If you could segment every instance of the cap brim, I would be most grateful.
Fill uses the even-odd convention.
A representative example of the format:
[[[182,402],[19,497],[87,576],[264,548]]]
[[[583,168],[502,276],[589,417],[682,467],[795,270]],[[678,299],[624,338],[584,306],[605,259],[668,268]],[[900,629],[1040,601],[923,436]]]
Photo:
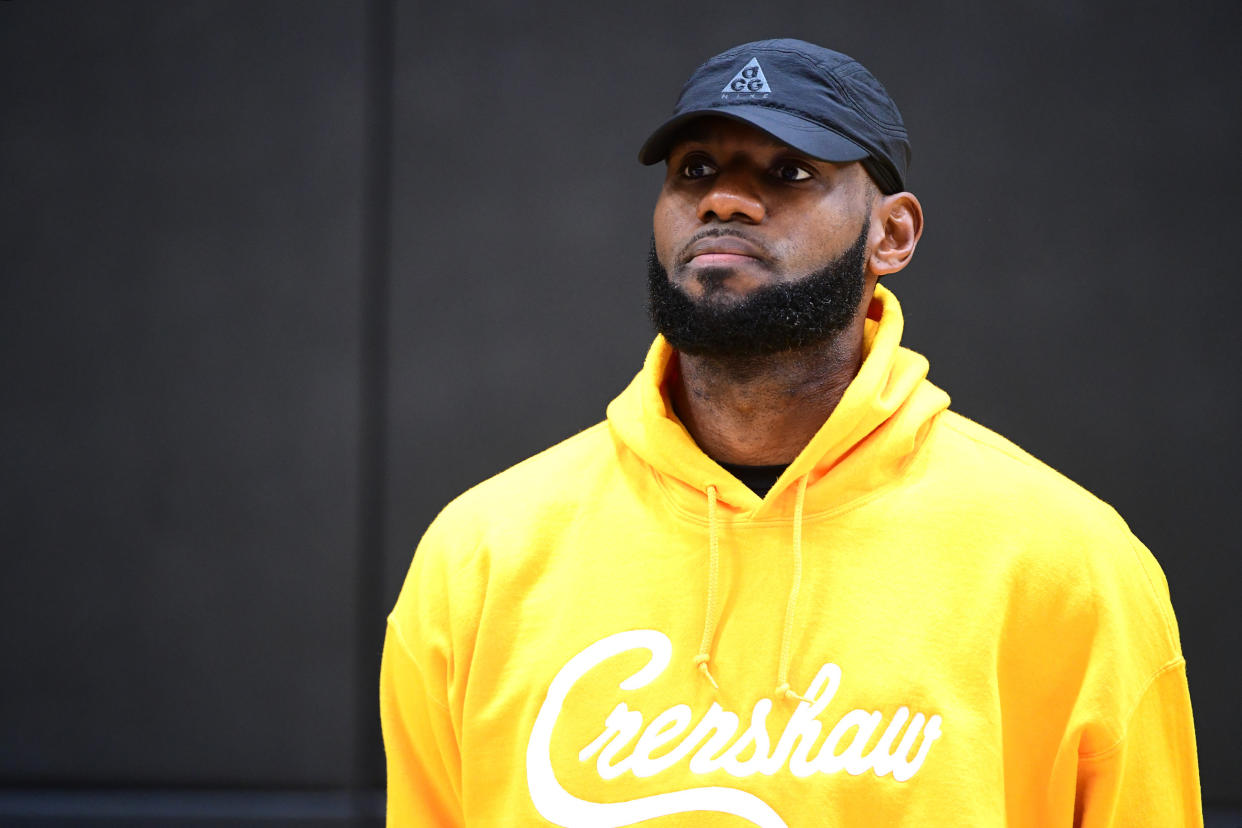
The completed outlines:
[[[679,131],[689,122],[708,116],[717,116],[753,125],[789,146],[814,158],[834,162],[846,162],[862,160],[871,154],[856,143],[825,126],[789,112],[753,104],[692,110],[678,114],[657,128],[640,149],[638,160],[645,165],[653,165],[665,159]]]

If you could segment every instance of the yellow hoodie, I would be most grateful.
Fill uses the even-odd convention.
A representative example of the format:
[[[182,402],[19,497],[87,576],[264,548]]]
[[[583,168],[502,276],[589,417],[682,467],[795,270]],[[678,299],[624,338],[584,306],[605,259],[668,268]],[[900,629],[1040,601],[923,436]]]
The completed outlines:
[[[1178,633],[1161,568],[1111,508],[1001,437],[947,410],[948,396],[926,380],[927,361],[899,345],[903,318],[893,294],[878,287],[865,334],[866,360],[832,416],[762,499],[700,451],[672,411],[663,382],[673,351],[658,338],[636,380],[608,407],[608,420],[467,491],[427,529],[389,622],[381,679],[390,825],[733,826],[1201,826],[1193,721]]]

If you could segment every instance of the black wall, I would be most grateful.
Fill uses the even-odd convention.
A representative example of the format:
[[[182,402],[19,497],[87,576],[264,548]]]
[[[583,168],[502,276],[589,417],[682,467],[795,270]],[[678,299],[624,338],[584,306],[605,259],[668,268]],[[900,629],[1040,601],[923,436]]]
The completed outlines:
[[[1242,638],[1239,548],[1230,523],[1239,487],[1238,270],[1232,245],[1238,234],[1242,8],[1236,2],[771,3],[578,3],[84,2],[0,1],[0,324],[4,403],[0,605],[0,822],[26,824],[182,821],[190,814],[253,825],[318,817],[340,825],[374,815],[383,778],[375,698],[382,625],[423,527],[460,490],[593,422],[639,366],[648,341],[642,271],[659,171],[636,165],[635,151],[698,61],[738,41],[799,35],[854,54],[877,73],[901,105],[915,145],[911,184],[927,211],[927,230],[912,268],[888,281],[904,303],[908,345],[925,353],[958,410],[1003,433],[1114,504],[1164,564],[1180,619],[1198,725],[1204,795],[1211,807],[1242,807],[1242,720],[1234,703]]]

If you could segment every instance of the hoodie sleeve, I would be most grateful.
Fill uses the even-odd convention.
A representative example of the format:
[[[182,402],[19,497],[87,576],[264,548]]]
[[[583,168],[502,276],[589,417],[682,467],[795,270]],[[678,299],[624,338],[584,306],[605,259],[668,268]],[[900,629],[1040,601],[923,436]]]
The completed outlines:
[[[387,826],[462,826],[463,822],[460,800],[460,751],[449,712],[444,701],[444,690],[433,686],[410,653],[395,622],[390,617],[383,652],[380,688],[380,710],[387,764]]]
[[[1168,828],[1198,828],[1203,825],[1196,747],[1184,659],[1179,659],[1167,666],[1154,677],[1129,719],[1124,736],[1116,745],[1101,753],[1079,757],[1075,825],[1084,828],[1108,828],[1126,826],[1160,826]]]

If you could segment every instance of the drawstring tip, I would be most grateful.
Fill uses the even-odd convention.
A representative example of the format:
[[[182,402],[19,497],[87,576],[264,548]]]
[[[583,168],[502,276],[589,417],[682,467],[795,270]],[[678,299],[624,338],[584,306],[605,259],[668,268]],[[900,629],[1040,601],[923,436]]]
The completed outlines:
[[[709,670],[708,666],[709,656],[704,654],[696,655],[695,663],[702,674],[710,683],[715,690],[719,691],[719,686]]]
[[[798,701],[803,703],[812,704],[810,700],[791,689],[789,683],[783,683],[775,689],[774,694],[778,699]]]
[[[720,690],[719,686],[717,682],[714,678],[705,664],[704,664],[699,666],[703,674],[707,679],[715,690]]]

